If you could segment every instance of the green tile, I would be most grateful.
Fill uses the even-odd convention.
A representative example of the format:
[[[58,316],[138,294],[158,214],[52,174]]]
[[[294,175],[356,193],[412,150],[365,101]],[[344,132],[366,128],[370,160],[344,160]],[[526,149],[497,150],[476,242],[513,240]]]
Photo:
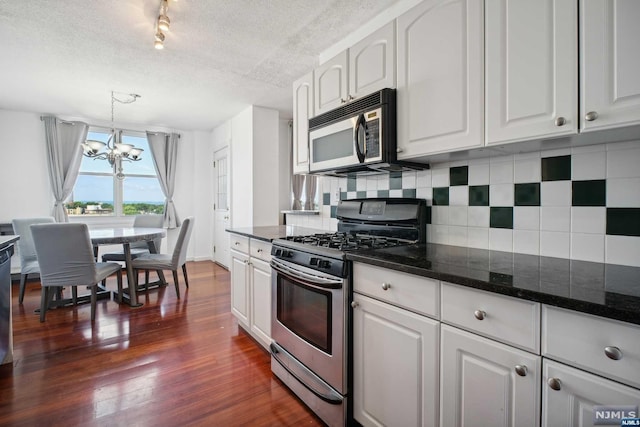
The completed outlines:
[[[416,189],[403,189],[402,192],[403,197],[406,198],[415,198],[416,196]]]
[[[402,189],[402,173],[400,172],[391,172],[389,175],[389,189]]]
[[[330,205],[330,193],[323,193],[323,205],[327,206]]]
[[[389,196],[389,190],[378,190],[377,193],[377,197],[380,198],[388,198]]]
[[[331,206],[330,209],[330,217],[332,218],[336,218],[337,208],[337,206]]]
[[[635,236],[640,236],[640,208],[607,208],[606,221],[606,235],[612,235]]]
[[[514,193],[514,202],[515,206],[540,206],[540,183],[523,183],[521,184],[515,184]]]
[[[468,185],[468,166],[462,166],[458,167],[453,167],[449,169],[450,177],[450,185],[455,186]]]
[[[513,207],[490,207],[490,228],[498,228],[513,229]]]
[[[489,185],[483,185],[481,186],[469,186],[469,206],[489,206]]]
[[[347,192],[340,192],[340,200],[346,200],[348,199],[348,195]]]
[[[587,181],[572,181],[572,206],[606,206],[606,180],[589,180]]]
[[[449,187],[439,187],[437,188],[433,188],[433,206],[449,206]]]
[[[571,155],[566,155],[564,156],[550,157],[541,159],[541,163],[542,181],[571,180]]]
[[[426,222],[427,224],[431,224],[432,222],[432,210],[431,212],[432,207],[431,206],[427,206],[426,211]]]
[[[357,185],[357,181],[355,176],[349,176],[347,179],[347,191],[356,191]]]
[[[366,198],[366,191],[357,191],[357,195],[356,193],[357,198]]]

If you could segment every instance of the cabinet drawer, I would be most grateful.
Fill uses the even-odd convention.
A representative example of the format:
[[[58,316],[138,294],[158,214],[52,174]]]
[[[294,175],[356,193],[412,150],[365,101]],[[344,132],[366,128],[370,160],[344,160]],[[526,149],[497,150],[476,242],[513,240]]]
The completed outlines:
[[[443,283],[442,288],[442,321],[485,336],[510,345],[539,354],[540,344],[540,307],[538,303],[523,300],[479,290]]]
[[[543,306],[542,315],[542,349],[543,355],[584,369],[635,387],[640,387],[640,326],[618,321],[549,306]],[[614,354],[618,348],[619,354]]]
[[[415,312],[437,318],[439,317],[440,281],[359,263],[353,263],[353,277],[354,291]]]
[[[271,243],[255,239],[251,239],[250,246],[250,253],[251,257],[260,259],[264,261],[269,262],[271,258],[270,252],[271,250]]]
[[[247,254],[249,253],[249,237],[239,235],[232,233],[230,235],[230,248],[237,251]]]

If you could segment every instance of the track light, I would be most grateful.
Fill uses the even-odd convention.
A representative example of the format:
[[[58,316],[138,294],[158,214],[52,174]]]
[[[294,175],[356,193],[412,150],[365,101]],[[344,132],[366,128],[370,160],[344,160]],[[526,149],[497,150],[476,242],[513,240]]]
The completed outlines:
[[[163,49],[164,48],[164,44],[165,36],[160,30],[158,30],[155,35],[155,40],[154,47],[159,50]]]
[[[170,26],[170,20],[168,16],[166,15],[160,15],[158,18],[158,29],[164,31],[168,31]]]
[[[168,10],[168,0],[161,0],[158,18],[157,18],[155,39],[154,46],[157,49],[164,49],[164,41],[165,37],[163,31],[169,31],[170,25],[170,20],[167,14]]]

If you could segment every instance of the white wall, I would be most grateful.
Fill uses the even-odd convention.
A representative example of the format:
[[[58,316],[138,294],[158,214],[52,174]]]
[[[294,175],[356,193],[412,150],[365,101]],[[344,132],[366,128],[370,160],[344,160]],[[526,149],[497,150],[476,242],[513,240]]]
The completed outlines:
[[[253,179],[253,226],[270,226],[279,224],[280,201],[279,196],[280,192],[279,181],[280,172],[279,131],[279,114],[277,110],[258,107],[253,107]]]
[[[230,153],[231,201],[231,227],[235,228],[242,227],[249,227],[253,225],[253,206],[252,189],[253,171],[252,167],[253,163],[252,140],[253,131],[252,127],[253,115],[253,107],[249,107],[231,119],[231,130],[232,140]]]
[[[279,196],[280,200],[279,207],[280,210],[287,210],[291,209],[291,185],[292,163],[292,146],[290,120],[281,119],[279,122],[279,185],[280,183]],[[283,220],[282,216],[280,219]]]

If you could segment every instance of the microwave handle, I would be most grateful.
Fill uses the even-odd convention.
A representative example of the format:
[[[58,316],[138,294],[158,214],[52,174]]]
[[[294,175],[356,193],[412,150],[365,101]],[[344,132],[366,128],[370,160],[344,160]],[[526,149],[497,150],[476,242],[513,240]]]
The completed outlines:
[[[360,114],[356,122],[354,129],[354,143],[357,156],[360,163],[364,163],[366,152],[366,120],[364,114]],[[361,127],[363,132],[362,149],[360,143],[360,131]]]

